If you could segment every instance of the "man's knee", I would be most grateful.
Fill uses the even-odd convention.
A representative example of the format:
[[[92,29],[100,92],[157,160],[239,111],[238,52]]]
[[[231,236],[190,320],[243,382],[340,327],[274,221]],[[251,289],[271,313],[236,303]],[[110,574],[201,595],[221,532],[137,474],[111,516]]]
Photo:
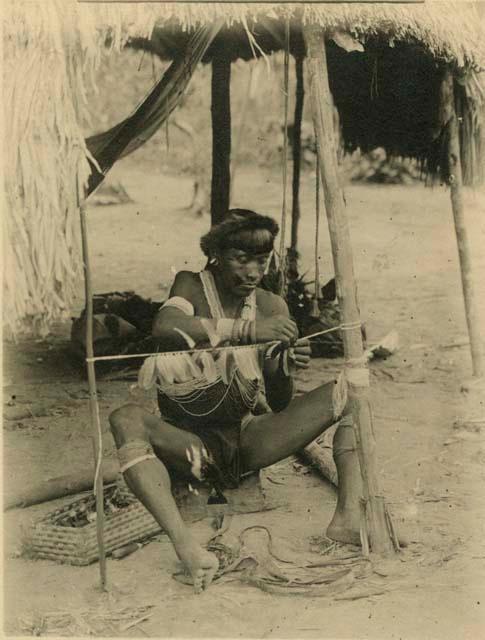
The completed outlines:
[[[110,427],[117,446],[123,444],[127,439],[134,438],[146,439],[146,430],[144,424],[144,412],[142,408],[135,404],[126,404],[113,411],[109,417]]]

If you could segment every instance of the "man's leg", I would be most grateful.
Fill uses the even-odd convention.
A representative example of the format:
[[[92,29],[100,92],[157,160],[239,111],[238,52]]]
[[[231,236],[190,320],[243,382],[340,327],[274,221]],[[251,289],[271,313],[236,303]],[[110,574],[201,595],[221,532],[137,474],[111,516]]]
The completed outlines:
[[[256,470],[270,465],[297,452],[318,437],[323,431],[331,426],[346,411],[345,398],[341,407],[334,407],[337,383],[332,381],[292,400],[286,408],[280,412],[266,414],[252,418],[242,432],[241,437],[241,453],[244,470]]]
[[[330,538],[343,542],[360,544],[360,529],[359,498],[362,494],[360,470],[354,439],[351,417],[347,405],[337,407],[339,394],[335,394],[336,382],[330,382],[292,400],[286,409],[280,412],[254,417],[243,431],[241,437],[241,450],[242,464],[244,471],[261,469],[299,451],[311,442],[336,421],[336,416],[345,415],[334,437],[334,454],[339,480],[337,508],[327,532]]]
[[[354,433],[352,416],[350,414],[343,417],[335,433],[333,441],[333,455],[338,475],[338,497],[335,511],[326,533],[329,538],[340,542],[357,545],[361,545],[360,536],[360,509],[359,500],[363,494],[361,474]]]
[[[192,576],[195,590],[199,592],[209,586],[218,567],[217,557],[202,548],[197,542],[182,519],[171,492],[171,482],[167,467],[172,468],[190,477],[192,470],[191,465],[187,458],[187,451],[198,451],[202,457],[203,445],[198,437],[190,433],[176,428],[132,403],[114,411],[110,417],[111,430],[125,468],[124,478],[132,491],[150,512],[170,538],[181,561]],[[150,445],[156,449],[159,459],[151,457]]]

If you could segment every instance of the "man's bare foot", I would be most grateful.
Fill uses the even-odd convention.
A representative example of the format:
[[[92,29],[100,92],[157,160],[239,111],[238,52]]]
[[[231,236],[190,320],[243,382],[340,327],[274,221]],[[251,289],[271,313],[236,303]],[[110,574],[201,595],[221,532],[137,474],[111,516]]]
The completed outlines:
[[[175,544],[175,549],[178,556],[192,579],[195,592],[199,593],[208,588],[212,581],[215,574],[220,566],[217,557],[204,549],[192,538],[187,537],[183,542]]]
[[[336,510],[326,532],[327,537],[338,542],[355,545],[361,545],[360,534],[360,514],[352,510],[348,509],[345,511]]]
[[[345,511],[336,510],[326,532],[327,537],[337,542],[359,546],[361,545],[360,532],[360,514],[354,510],[348,509]],[[400,530],[397,533],[400,547],[407,547],[409,544],[408,538]]]

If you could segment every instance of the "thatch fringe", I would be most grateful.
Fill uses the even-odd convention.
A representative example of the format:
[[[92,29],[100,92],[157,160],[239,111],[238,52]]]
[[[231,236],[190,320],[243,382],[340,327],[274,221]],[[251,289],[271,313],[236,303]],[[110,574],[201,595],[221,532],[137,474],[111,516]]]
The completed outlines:
[[[7,210],[5,219],[4,268],[4,318],[11,333],[31,328],[38,333],[45,333],[52,321],[67,313],[80,268],[78,237],[79,222],[76,201],[76,176],[84,184],[90,172],[80,124],[82,117],[79,105],[84,99],[84,68],[94,66],[101,48],[93,45],[99,35],[85,24],[83,28],[87,33],[91,31],[91,46],[86,47],[84,59],[80,59],[78,44],[70,42],[69,30],[75,27],[78,17],[74,11],[62,14],[58,3],[45,3],[41,12],[31,11],[30,19],[15,10],[8,15],[8,35],[4,44],[5,77],[4,88],[5,119],[8,124],[5,128],[5,175]]]
[[[66,315],[72,302],[81,267],[75,183],[86,184],[89,168],[81,125],[87,116],[85,85],[106,47],[120,49],[131,37],[149,38],[155,25],[175,29],[189,30],[224,17],[226,25],[256,23],[260,19],[288,17],[305,22],[316,22],[326,28],[344,28],[364,39],[379,33],[388,38],[419,41],[431,54],[456,66],[485,67],[485,42],[477,9],[471,3],[465,7],[452,2],[428,2],[415,5],[317,4],[181,3],[115,3],[87,4],[70,0],[14,1],[4,3],[4,94],[6,126],[5,147],[5,176],[7,209],[5,220],[4,267],[5,280],[4,319],[12,335],[30,329],[45,334],[52,321]]]
[[[317,23],[329,30],[338,28],[349,31],[360,37],[381,35],[398,40],[417,40],[427,47],[433,55],[455,62],[459,67],[469,64],[485,67],[485,43],[483,37],[483,10],[478,2],[461,2],[446,0],[429,0],[421,4],[395,4],[343,3],[329,4],[307,3],[264,4],[254,3],[186,3],[182,2],[118,3],[79,3],[75,0],[45,0],[37,3],[27,0],[15,0],[6,16],[16,16],[13,21],[8,17],[5,24],[6,33],[16,35],[20,22],[25,35],[36,37],[40,27],[56,32],[60,23],[65,44],[80,47],[84,54],[97,55],[93,50],[103,46],[104,38],[109,38],[113,46],[120,47],[130,38],[150,36],[155,26],[186,31],[223,18],[227,26],[272,18],[289,17],[303,23]],[[53,11],[58,13],[57,19],[49,19]]]

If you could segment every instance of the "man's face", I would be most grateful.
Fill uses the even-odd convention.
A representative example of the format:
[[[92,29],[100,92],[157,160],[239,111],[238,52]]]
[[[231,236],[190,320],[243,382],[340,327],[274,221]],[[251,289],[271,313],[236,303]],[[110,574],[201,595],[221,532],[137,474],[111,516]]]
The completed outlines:
[[[235,295],[239,297],[247,297],[259,284],[263,277],[270,257],[270,253],[251,254],[240,249],[230,248],[223,252],[219,259],[220,271],[224,285],[229,290]]]

